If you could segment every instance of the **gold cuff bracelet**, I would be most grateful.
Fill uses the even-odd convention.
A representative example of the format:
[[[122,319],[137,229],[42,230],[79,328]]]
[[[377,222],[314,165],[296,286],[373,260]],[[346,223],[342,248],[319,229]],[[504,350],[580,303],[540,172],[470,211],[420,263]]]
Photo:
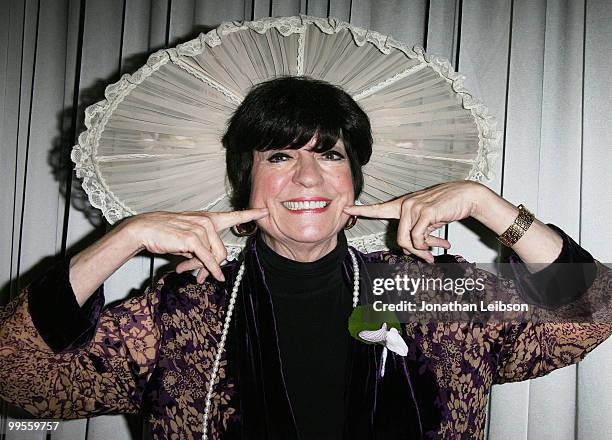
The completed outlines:
[[[521,204],[518,207],[519,213],[511,226],[503,233],[497,237],[500,242],[509,247],[513,246],[524,234],[534,221],[535,216]]]

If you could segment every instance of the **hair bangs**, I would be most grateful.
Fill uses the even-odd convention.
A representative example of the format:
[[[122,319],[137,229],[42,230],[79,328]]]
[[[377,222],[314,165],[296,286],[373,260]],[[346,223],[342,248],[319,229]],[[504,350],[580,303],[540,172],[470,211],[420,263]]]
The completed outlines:
[[[250,129],[250,138],[257,151],[264,151],[286,149],[300,149],[315,137],[316,141],[311,150],[319,153],[327,151],[334,147],[338,141],[342,137],[343,123],[337,115],[341,113],[341,109],[335,108],[333,100],[329,97],[325,99],[317,99],[302,96],[298,99],[280,99],[272,108],[261,107],[261,118],[256,125]]]

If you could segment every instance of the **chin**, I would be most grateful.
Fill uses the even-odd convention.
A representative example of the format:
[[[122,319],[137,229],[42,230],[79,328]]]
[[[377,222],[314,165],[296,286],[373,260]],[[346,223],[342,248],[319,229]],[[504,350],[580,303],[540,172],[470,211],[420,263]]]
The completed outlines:
[[[284,235],[294,241],[302,243],[317,243],[333,238],[339,233],[332,228],[324,228],[313,226],[306,226],[301,228],[290,228],[286,231],[282,231]]]
[[[342,228],[342,214],[335,212],[329,212],[322,214],[297,214],[282,212],[273,212],[271,216],[258,223],[263,232],[270,238],[282,242],[289,246],[288,241],[293,242],[293,245],[306,244],[316,244],[325,242],[327,240],[334,239]]]
[[[336,222],[324,221],[311,221],[314,219],[309,219],[309,221],[296,221],[299,219],[284,219],[275,224],[276,227],[268,234],[277,239],[282,241],[288,239],[296,243],[320,243],[335,237],[338,233]]]

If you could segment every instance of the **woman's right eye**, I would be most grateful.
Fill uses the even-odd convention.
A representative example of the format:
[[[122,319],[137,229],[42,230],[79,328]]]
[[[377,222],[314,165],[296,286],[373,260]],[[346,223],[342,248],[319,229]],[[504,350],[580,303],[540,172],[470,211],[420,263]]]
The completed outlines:
[[[290,156],[286,154],[282,153],[275,153],[268,158],[268,161],[274,163],[282,162],[286,161],[286,159],[290,158]]]

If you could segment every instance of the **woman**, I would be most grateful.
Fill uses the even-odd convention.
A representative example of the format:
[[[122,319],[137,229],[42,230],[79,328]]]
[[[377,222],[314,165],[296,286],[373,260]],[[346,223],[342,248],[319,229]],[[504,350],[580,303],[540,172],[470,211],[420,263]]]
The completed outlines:
[[[372,142],[368,118],[350,96],[338,88],[319,81],[292,77],[272,80],[254,88],[236,111],[223,138],[235,212],[147,213],[127,219],[92,246],[56,267],[26,289],[2,310],[0,396],[41,417],[76,418],[108,413],[141,413],[147,417],[150,433],[156,438],[200,438],[205,428],[208,438],[300,438],[304,439],[371,438],[484,438],[486,400],[492,384],[533,378],[578,361],[612,332],[609,318],[599,323],[565,324],[520,322],[407,324],[402,327],[408,355],[389,353],[384,370],[380,362],[383,345],[367,345],[350,337],[346,324],[371,263],[399,263],[408,268],[422,268],[433,262],[464,261],[461,257],[432,257],[429,247],[451,248],[448,241],[431,235],[435,228],[471,216],[511,244],[519,283],[501,283],[489,273],[472,268],[496,294],[525,297],[544,306],[597,307],[598,316],[610,318],[609,289],[611,273],[558,228],[533,219],[480,184],[466,181],[446,183],[375,206],[353,206],[363,184],[362,168],[370,159]],[[103,311],[102,282],[130,258],[144,249],[156,254],[174,253],[188,258],[144,294]],[[363,254],[349,248],[342,230],[356,220],[353,216],[399,219],[397,242],[404,250]],[[591,270],[568,289],[547,289],[543,281],[564,275],[553,264],[532,275],[527,269],[554,262],[586,263]],[[251,221],[258,229],[239,260],[221,266],[227,254],[218,231],[234,226],[243,234]],[[516,219],[528,222],[523,229],[515,226]]]

